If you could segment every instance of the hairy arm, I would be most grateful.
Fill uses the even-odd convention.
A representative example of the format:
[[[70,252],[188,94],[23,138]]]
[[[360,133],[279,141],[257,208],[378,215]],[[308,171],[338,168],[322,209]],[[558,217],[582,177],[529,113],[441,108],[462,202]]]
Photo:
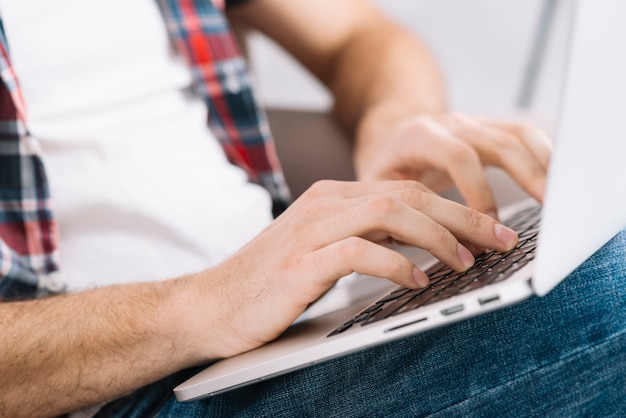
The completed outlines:
[[[336,114],[345,127],[353,131],[369,111],[409,114],[428,112],[442,112],[445,107],[443,83],[436,64],[427,48],[420,40],[392,21],[365,0],[321,0],[310,2],[292,2],[280,0],[255,0],[243,6],[234,8],[229,14],[232,19],[242,21],[266,34],[276,41],[301,62],[333,92]]]
[[[184,309],[187,291],[177,280],[157,283],[114,286],[81,293],[38,300],[0,304],[0,344],[2,351],[0,362],[0,416],[46,416],[57,415],[77,408],[111,399],[201,360],[184,343],[181,327],[176,323]]]

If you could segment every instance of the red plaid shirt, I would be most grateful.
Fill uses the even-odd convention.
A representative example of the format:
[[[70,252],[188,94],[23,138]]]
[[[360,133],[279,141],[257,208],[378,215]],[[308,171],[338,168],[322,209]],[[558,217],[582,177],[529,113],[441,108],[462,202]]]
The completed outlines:
[[[275,209],[281,210],[289,202],[289,192],[281,171],[265,115],[259,108],[253,95],[250,76],[223,13],[218,9],[225,2],[218,0],[156,0],[159,4],[167,29],[174,44],[190,65],[197,93],[208,106],[208,125],[221,144],[231,162],[241,167],[248,173],[250,180],[264,186],[273,197]],[[11,65],[5,34],[0,19],[0,300],[34,297],[37,292],[62,291],[57,258],[58,236],[57,226],[51,208],[49,191],[38,142],[29,134],[26,108],[16,76]]]

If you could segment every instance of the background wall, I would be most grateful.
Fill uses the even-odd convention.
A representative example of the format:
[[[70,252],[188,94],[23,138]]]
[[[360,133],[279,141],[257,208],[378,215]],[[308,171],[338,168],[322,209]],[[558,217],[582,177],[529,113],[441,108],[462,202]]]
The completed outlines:
[[[370,0],[390,16],[426,41],[438,59],[447,80],[451,107],[458,110],[483,111],[494,113],[505,111],[515,106],[520,94],[523,76],[531,53],[541,13],[548,0]],[[259,34],[254,34],[249,38],[250,56],[257,76],[261,98],[265,105],[276,108],[323,110],[330,108],[331,98],[322,86],[276,46]],[[567,32],[568,12],[572,1],[556,1],[557,7],[539,83],[534,108],[544,112],[554,112],[558,96],[558,82]]]

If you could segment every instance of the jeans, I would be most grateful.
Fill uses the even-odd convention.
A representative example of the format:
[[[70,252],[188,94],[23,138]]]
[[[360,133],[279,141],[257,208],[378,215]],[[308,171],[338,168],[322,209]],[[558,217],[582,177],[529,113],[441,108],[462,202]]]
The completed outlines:
[[[98,416],[167,417],[199,416],[238,417],[284,416],[358,417],[383,416],[559,416],[624,416],[626,412],[626,231],[622,231],[544,298],[534,297],[514,306],[353,354],[204,400],[185,403],[176,402],[171,388],[198,370],[184,371],[140,390],[105,407]]]

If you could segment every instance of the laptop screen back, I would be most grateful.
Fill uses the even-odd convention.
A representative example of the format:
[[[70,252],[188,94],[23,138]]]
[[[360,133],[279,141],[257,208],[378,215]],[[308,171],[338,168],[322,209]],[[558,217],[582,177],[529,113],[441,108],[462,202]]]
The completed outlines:
[[[578,0],[574,14],[568,64],[564,82],[561,113],[553,158],[550,166],[537,259],[537,264],[533,281],[534,291],[543,296],[626,225],[626,46],[626,0]]]

